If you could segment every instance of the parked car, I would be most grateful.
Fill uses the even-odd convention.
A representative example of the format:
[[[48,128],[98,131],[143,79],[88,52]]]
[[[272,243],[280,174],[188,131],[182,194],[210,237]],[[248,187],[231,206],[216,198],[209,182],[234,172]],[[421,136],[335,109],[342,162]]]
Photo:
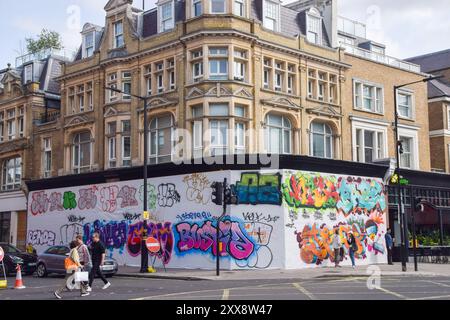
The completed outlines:
[[[0,243],[0,247],[4,250],[5,255],[3,260],[3,264],[5,268],[5,272],[7,275],[16,274],[16,268],[18,264],[21,265],[21,270],[23,275],[29,275],[33,274],[36,270],[37,266],[37,255],[29,254],[25,252],[20,250],[14,246],[10,244],[6,243]],[[0,265],[0,272],[3,276],[3,272]]]
[[[44,278],[49,274],[64,274],[66,273],[64,260],[68,257],[70,250],[69,246],[61,245],[59,246],[54,246],[50,247],[42,254],[38,256],[37,268],[36,272],[38,277]],[[106,277],[110,277],[118,272],[118,264],[114,259],[106,257],[104,264],[101,268],[103,273]]]

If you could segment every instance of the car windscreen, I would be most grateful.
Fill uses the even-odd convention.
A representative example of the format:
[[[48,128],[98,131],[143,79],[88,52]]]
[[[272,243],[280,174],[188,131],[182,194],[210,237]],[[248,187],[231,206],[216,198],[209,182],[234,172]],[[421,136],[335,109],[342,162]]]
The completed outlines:
[[[51,247],[44,252],[47,254],[57,254],[58,250],[59,247],[55,246],[56,247]]]
[[[20,253],[20,251],[18,249],[11,245],[6,245],[2,246],[2,247],[5,253]]]

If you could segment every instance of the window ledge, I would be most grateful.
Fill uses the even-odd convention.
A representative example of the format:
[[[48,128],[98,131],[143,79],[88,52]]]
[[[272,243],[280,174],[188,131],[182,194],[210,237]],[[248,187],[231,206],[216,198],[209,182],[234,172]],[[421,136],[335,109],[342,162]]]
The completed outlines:
[[[338,108],[342,107],[338,104],[320,100],[312,98],[306,97],[306,101],[308,101],[318,103],[325,105],[331,105],[329,106],[340,107]]]
[[[301,95],[297,95],[288,93],[283,91],[278,91],[265,88],[261,88],[260,90],[261,92],[265,92],[273,94],[282,95],[298,99],[301,99]]]
[[[362,112],[374,115],[385,116],[385,114],[383,111],[382,113],[368,110],[364,109],[360,109],[360,108],[353,107],[354,112],[355,111]]]

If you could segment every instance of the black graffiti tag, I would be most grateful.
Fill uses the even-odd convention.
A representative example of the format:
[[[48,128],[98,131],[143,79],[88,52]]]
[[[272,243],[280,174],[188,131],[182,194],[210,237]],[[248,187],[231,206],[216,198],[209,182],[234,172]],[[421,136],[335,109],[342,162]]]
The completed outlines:
[[[158,187],[158,205],[161,207],[171,207],[176,203],[180,202],[180,196],[174,184],[168,183],[170,184],[160,184]]]

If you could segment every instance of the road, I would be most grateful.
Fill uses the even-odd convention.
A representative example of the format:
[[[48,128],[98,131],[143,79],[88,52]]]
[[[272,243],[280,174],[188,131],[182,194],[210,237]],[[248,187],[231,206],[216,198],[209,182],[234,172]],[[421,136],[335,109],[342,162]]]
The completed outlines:
[[[111,279],[112,286],[107,290],[101,290],[102,283],[98,278],[94,284],[91,296],[83,298],[79,297],[79,292],[64,292],[64,299],[71,300],[201,300],[326,300],[370,300],[374,299],[389,300],[424,300],[428,299],[439,300],[450,300],[450,277],[434,277],[400,276],[398,277],[381,277],[381,287],[370,290],[367,286],[367,277],[352,277],[329,279],[312,279],[307,281],[293,279],[285,280],[213,281],[191,281],[179,280],[127,278],[115,277]],[[0,300],[54,300],[53,291],[63,283],[64,279],[60,277],[51,277],[43,279],[28,276],[24,278],[26,289],[20,290],[0,290]],[[7,284],[11,287],[14,283],[14,278],[9,278]]]

